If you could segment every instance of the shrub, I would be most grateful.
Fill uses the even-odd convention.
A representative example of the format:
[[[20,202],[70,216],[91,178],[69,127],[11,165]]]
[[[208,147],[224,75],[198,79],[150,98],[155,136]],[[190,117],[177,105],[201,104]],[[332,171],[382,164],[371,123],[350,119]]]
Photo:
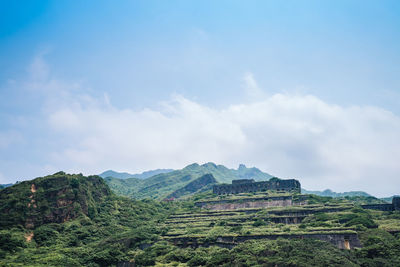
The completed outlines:
[[[259,218],[259,219],[256,220],[253,224],[254,227],[258,227],[261,226],[266,225],[266,222],[263,220]]]

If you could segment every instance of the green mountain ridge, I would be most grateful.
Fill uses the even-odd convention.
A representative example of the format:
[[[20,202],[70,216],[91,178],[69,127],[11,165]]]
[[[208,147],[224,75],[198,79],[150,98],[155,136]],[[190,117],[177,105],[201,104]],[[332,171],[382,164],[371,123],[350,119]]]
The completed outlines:
[[[133,178],[145,179],[158,174],[167,173],[173,171],[173,169],[157,169],[155,170],[145,171],[145,172],[138,174],[132,174],[125,172],[118,172],[111,170],[106,171],[98,175],[101,177],[104,178],[110,177],[122,179]]]
[[[158,199],[162,199],[196,179],[207,174],[211,174],[218,183],[231,183],[232,180],[239,179],[246,179],[251,178],[257,181],[268,180],[273,176],[263,172],[256,168],[247,168],[245,165],[241,164],[238,169],[230,169],[222,165],[217,165],[214,163],[210,162],[202,165],[195,163],[189,165],[180,170],[155,175],[146,179],[131,178],[125,179],[121,179],[110,177],[105,178],[105,180],[112,190],[118,194],[138,199],[149,198]]]

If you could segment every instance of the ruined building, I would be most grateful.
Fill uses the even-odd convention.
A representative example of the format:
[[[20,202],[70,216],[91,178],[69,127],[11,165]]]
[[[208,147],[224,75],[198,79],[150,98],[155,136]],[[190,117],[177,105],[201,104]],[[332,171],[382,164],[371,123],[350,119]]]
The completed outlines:
[[[360,205],[364,208],[367,209],[371,209],[385,211],[389,211],[400,210],[400,197],[393,197],[392,202],[392,204],[372,204]]]
[[[221,184],[213,186],[213,193],[218,195],[225,194],[233,194],[255,192],[271,190],[278,191],[296,192],[301,193],[301,186],[299,181],[292,179],[282,180],[277,178],[273,178],[268,181],[255,182],[253,179],[247,179],[233,180],[231,184]]]

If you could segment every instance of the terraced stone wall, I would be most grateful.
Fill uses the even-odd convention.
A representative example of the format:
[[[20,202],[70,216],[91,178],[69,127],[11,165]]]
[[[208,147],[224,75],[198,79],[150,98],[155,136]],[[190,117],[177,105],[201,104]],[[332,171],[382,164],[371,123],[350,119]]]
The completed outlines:
[[[328,242],[341,249],[347,249],[360,248],[361,244],[359,239],[356,233],[348,233],[344,234],[340,233],[335,233],[323,234],[319,233],[315,234],[311,233],[312,234],[287,234],[265,235],[257,235],[235,236],[224,236],[218,237],[216,241],[212,242],[202,242],[199,238],[193,237],[172,237],[167,239],[175,245],[182,247],[195,247],[215,245],[222,247],[231,248],[242,242],[249,240],[260,240],[264,239],[269,240],[275,240],[279,238],[292,239],[297,239],[312,238],[317,239]]]
[[[249,179],[247,180],[236,180],[232,181],[232,184],[222,184],[213,186],[213,193],[218,195],[225,194],[230,194],[247,193],[265,191],[269,190],[295,192],[301,192],[301,187],[300,182],[294,179],[280,180],[282,179],[271,179],[270,181],[254,182],[254,180]]]
[[[278,196],[276,197],[250,198],[243,198],[239,200],[224,200],[212,201],[196,202],[195,205],[199,207],[211,210],[234,210],[252,208],[258,208],[279,207],[283,207],[290,206],[294,205],[293,196]],[[302,202],[295,202],[299,205],[306,203],[304,201]]]

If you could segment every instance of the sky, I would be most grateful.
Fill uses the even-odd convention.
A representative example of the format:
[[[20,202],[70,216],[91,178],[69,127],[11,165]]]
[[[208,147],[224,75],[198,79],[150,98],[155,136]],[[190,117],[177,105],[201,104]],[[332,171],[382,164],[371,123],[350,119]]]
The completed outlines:
[[[134,173],[160,168],[182,168],[188,164],[213,162],[235,169],[242,162],[249,167],[254,166],[277,177],[298,179],[307,190],[331,189],[338,192],[360,190],[382,197],[400,193],[400,1],[394,1],[174,1],[17,1],[5,0],[0,2],[0,183],[11,183],[46,175],[62,170],[71,173],[97,174],[109,169]]]

